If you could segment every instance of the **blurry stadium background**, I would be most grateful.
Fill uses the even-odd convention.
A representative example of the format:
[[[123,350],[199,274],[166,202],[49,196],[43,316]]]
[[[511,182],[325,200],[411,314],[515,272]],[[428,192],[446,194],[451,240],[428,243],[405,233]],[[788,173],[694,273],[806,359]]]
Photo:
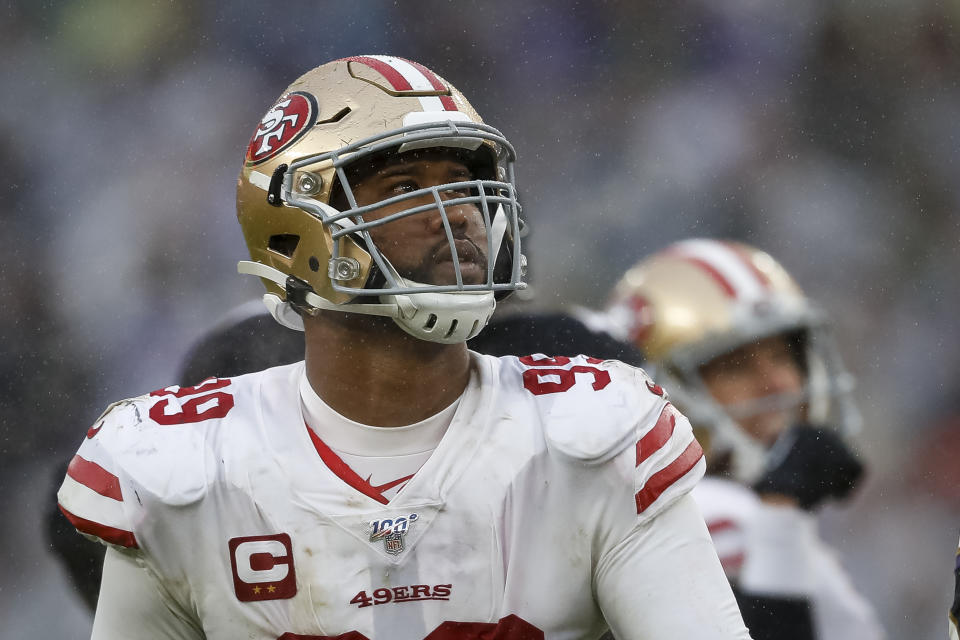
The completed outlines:
[[[234,186],[245,145],[263,113],[291,80],[318,63],[346,55],[388,52],[425,63],[461,88],[490,123],[504,131],[520,151],[519,180],[531,229],[531,309],[601,305],[614,281],[639,257],[689,235],[742,239],[774,254],[835,317],[843,355],[859,381],[858,397],[866,422],[859,439],[872,475],[850,506],[825,513],[824,536],[840,549],[857,585],[876,606],[891,638],[943,639],[960,509],[960,35],[960,4],[947,0],[508,1],[314,2],[59,0],[11,0],[0,7],[0,171],[3,175],[0,238],[0,515],[0,638],[87,638],[90,618],[45,548],[40,516],[54,498],[53,468],[72,454],[87,428],[108,402],[168,385],[189,345],[234,306],[260,294],[259,282],[236,275],[235,262],[247,256],[234,213]]]

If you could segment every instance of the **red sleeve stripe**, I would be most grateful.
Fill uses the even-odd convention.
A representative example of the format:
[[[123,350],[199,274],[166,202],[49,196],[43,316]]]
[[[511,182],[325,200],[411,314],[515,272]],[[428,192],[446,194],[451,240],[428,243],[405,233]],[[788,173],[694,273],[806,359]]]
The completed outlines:
[[[714,520],[707,523],[708,531],[712,535],[727,531],[735,530],[739,529],[737,523],[730,519],[722,518],[723,519]]]
[[[133,533],[125,530],[105,525],[79,517],[70,512],[61,505],[58,505],[61,511],[71,523],[78,531],[98,537],[103,540],[113,544],[130,548],[140,548]]]
[[[638,515],[645,510],[676,481],[690,471],[703,456],[703,450],[695,438],[680,455],[670,464],[650,477],[642,489],[635,494]]]
[[[636,466],[638,466],[646,460],[666,443],[672,435],[674,431],[676,423],[676,419],[670,404],[666,404],[661,413],[655,426],[638,441],[636,445]]]
[[[734,554],[720,556],[720,561],[724,571],[728,576],[732,574],[735,575],[741,570],[745,562],[745,554],[741,553],[736,553]]]
[[[87,460],[76,454],[68,466],[67,475],[79,483],[89,488],[102,496],[119,501],[123,500],[118,477],[104,469],[96,463]]]

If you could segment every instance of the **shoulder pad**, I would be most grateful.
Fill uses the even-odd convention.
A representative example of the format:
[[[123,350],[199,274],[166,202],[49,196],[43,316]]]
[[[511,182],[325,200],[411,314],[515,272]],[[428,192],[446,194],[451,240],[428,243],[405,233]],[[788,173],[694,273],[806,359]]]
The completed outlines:
[[[133,487],[164,503],[175,506],[187,505],[200,499],[217,471],[208,443],[210,433],[234,404],[230,390],[231,379],[210,379],[194,387],[170,387],[113,404],[89,431],[77,455],[87,454],[109,465],[112,473],[125,476]]]
[[[525,388],[536,396],[543,419],[545,437],[550,448],[570,458],[589,463],[601,463],[635,443],[638,424],[654,421],[667,403],[662,390],[656,386],[642,370],[614,360],[602,361],[584,356],[569,358],[549,358],[538,354],[519,359]]]
[[[57,495],[59,508],[82,535],[120,547],[135,548],[139,546],[134,533],[136,490],[128,481],[122,465],[117,459],[116,451],[117,433],[124,420],[117,418],[138,400],[132,399],[111,404],[87,431],[86,436],[77,453],[70,461],[66,475]]]

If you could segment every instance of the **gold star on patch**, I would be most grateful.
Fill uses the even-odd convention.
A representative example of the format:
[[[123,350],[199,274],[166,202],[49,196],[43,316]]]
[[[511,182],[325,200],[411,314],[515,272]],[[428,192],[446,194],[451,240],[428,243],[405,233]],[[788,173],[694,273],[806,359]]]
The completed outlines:
[[[276,587],[273,585],[269,585],[267,589],[268,591],[268,592],[272,593],[276,591]]]
[[[259,586],[253,588],[253,593],[255,594],[259,594],[261,590],[261,589]]]

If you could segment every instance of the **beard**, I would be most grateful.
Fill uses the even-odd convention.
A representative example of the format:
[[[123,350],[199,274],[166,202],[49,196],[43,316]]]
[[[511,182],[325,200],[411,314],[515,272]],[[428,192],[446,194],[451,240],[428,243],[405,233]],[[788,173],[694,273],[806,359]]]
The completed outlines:
[[[419,263],[406,268],[397,268],[398,273],[405,279],[424,284],[435,285],[456,285],[456,275],[453,257],[449,242],[444,239],[427,253]],[[463,237],[455,239],[458,260],[463,284],[480,284],[486,281],[488,261],[484,252],[472,240]]]

